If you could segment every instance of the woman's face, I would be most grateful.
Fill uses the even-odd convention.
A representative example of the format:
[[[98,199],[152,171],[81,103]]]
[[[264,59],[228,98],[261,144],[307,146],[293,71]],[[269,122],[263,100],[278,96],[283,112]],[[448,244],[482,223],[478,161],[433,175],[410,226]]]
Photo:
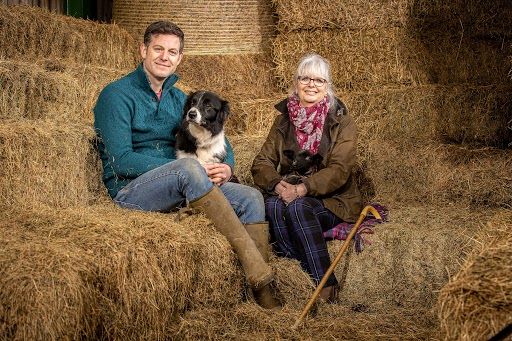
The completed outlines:
[[[297,80],[297,92],[300,102],[301,106],[305,107],[309,107],[319,102],[326,96],[327,92],[327,83],[324,78],[314,76],[304,75],[300,75]]]

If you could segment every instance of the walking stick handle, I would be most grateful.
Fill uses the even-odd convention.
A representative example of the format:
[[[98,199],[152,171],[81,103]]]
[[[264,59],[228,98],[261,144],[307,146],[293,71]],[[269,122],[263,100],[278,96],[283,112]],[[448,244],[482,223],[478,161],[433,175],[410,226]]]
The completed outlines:
[[[373,206],[369,205],[364,207],[357,221],[351,230],[336,257],[324,275],[311,297],[304,308],[302,312],[295,322],[292,328],[294,330],[298,327],[313,305],[328,279],[334,270],[336,266],[341,259],[344,253],[348,248],[350,241],[357,232],[359,227],[368,213],[369,210],[373,215],[376,219],[382,220],[382,218],[376,209]]]

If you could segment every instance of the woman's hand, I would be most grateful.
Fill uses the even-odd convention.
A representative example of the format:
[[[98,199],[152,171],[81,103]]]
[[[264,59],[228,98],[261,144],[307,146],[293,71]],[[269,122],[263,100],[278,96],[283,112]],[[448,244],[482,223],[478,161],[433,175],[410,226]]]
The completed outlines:
[[[222,163],[213,163],[209,164],[205,164],[204,167],[210,179],[213,183],[220,186],[226,182],[231,178],[232,174],[231,168],[229,165]]]
[[[288,183],[284,181],[280,181],[275,187],[275,191],[278,195],[280,199],[284,201],[286,205],[287,205],[294,200],[307,194],[307,189],[304,184],[293,185]]]

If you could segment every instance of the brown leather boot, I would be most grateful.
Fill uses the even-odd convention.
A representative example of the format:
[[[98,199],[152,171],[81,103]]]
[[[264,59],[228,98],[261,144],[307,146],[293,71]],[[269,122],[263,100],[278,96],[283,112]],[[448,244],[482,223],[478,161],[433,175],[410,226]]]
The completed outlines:
[[[268,263],[270,256],[269,233],[268,222],[246,224],[245,226],[248,233],[255,243],[262,256],[264,261]],[[281,302],[275,297],[275,293],[270,283],[269,284],[257,290],[253,289],[254,298],[258,304],[264,308],[276,310],[281,308],[282,306]]]
[[[237,255],[245,273],[249,286],[256,290],[260,290],[269,284],[273,279],[273,272],[269,265],[266,263],[258,249],[222,192],[216,185],[212,190],[200,198],[190,203],[191,208],[196,208],[205,213],[207,217],[211,220],[218,231],[225,236]]]

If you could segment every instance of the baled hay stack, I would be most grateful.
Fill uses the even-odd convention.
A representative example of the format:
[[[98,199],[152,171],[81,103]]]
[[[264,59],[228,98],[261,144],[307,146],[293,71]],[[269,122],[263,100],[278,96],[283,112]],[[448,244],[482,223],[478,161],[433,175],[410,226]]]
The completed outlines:
[[[66,113],[66,120],[75,117],[80,116],[80,111],[79,106],[84,99],[76,81],[69,74],[64,74],[50,73],[36,65],[12,61],[0,61],[0,85],[1,89],[0,102],[0,117],[2,120],[9,119],[14,120],[50,118],[55,119],[57,115]]]
[[[32,64],[10,60],[0,62],[0,87],[2,91],[0,98],[0,118],[13,120],[32,119],[49,119],[53,121],[93,123],[92,109],[102,88],[107,84],[125,74],[127,71],[105,68],[82,64],[66,64],[58,61],[44,60]]]
[[[27,207],[40,204],[46,204],[53,207],[67,207],[77,205],[85,205],[105,196],[105,190],[101,183],[101,168],[97,154],[93,144],[95,134],[91,127],[75,123],[62,123],[47,121],[17,121],[0,124],[0,204]]]
[[[504,37],[509,36],[512,32],[512,28],[510,24],[510,19],[512,15],[512,4],[507,0],[495,0],[491,1],[481,0],[470,1],[462,0],[447,1],[439,0],[416,0],[410,2],[410,21],[415,25],[427,27],[444,27],[446,31],[459,30],[463,28],[464,34],[471,33],[482,36],[499,36]]]
[[[403,143],[380,140],[370,142],[366,150],[359,151],[361,162],[366,162],[368,171],[367,175],[375,188],[377,200],[389,203],[418,203],[442,205],[451,204],[469,205],[477,207],[512,207],[512,155],[509,151],[490,148],[471,149],[462,147],[438,144],[430,144],[408,145]]]
[[[439,290],[459,268],[467,253],[472,247],[472,237],[478,229],[482,220],[487,220],[491,213],[481,210],[471,210],[461,205],[453,205],[449,207],[418,207],[395,204],[390,207],[389,222],[375,226],[373,235],[369,234],[363,236],[371,242],[360,254],[356,254],[351,247],[336,269],[335,273],[341,285],[340,296],[342,304],[361,308],[367,311],[386,311],[402,307],[410,309],[421,308],[428,309],[435,306]],[[332,241],[329,246],[331,258],[336,256],[342,244],[338,241]]]
[[[230,1],[218,0],[183,1],[171,0],[147,0],[142,2],[125,0],[116,0],[113,6],[113,20],[133,35],[137,41],[141,41],[146,27],[151,23],[158,20],[169,20],[177,24],[185,32],[185,51],[190,54],[198,55],[256,53],[261,52],[272,35],[274,29],[270,4],[268,0],[234,0]]]
[[[242,135],[231,135],[228,137],[234,151],[235,159],[235,174],[242,184],[253,185],[253,180],[250,168],[255,157],[259,152],[263,143],[265,140],[266,136],[259,134],[251,135],[246,134]]]
[[[349,111],[355,118],[359,131],[360,144],[365,145],[375,139],[393,140],[399,142],[419,143],[429,141],[453,142],[477,146],[493,146],[501,148],[506,146],[512,139],[512,133],[507,127],[507,122],[512,115],[512,87],[503,85],[477,86],[464,84],[455,86],[437,85],[430,85],[401,89],[389,89],[367,92],[350,92],[342,93],[338,96],[344,100],[348,107]]]
[[[512,211],[508,210],[495,215],[486,225],[482,226],[482,230],[477,239],[477,247],[463,265],[461,270],[442,288],[439,297],[439,315],[442,329],[446,334],[446,338],[450,340],[472,340],[489,339],[512,322],[512,282],[511,278],[512,268]]]
[[[111,24],[107,25],[56,14],[40,8],[28,6],[12,6],[0,5],[0,39],[1,43],[0,58],[7,59],[35,59],[48,58],[60,60],[64,60],[69,63],[81,63],[98,65],[103,67],[124,69],[131,68],[137,63],[137,45],[132,36],[119,27]]]
[[[231,104],[231,114],[228,119],[228,128],[230,132],[242,134],[244,133],[252,135],[262,135],[266,136],[275,118],[279,113],[274,107],[278,102],[287,97],[287,94],[283,93],[273,93],[259,99],[245,100],[236,101]]]
[[[190,87],[197,90],[201,89],[213,91],[229,101],[232,106],[241,101],[258,98],[266,97],[276,90],[275,82],[272,74],[273,65],[272,61],[268,53],[258,53],[215,55],[196,55],[190,54],[186,48],[182,63],[178,67],[177,71],[182,81]]]
[[[336,305],[322,305],[314,316],[308,317],[302,325],[296,330],[291,329],[301,310],[284,310],[278,313],[269,313],[253,305],[238,305],[226,310],[205,309],[191,311],[185,314],[180,324],[173,329],[176,339],[183,340],[255,340],[259,341],[274,340],[369,340],[373,341],[382,340],[429,340],[436,339],[438,332],[438,328],[430,312],[420,309],[414,311],[396,310],[378,314],[372,313],[358,312]]]
[[[512,53],[512,47],[508,44],[504,44],[504,37],[497,35],[478,35],[465,32],[463,27],[459,27],[458,30],[436,26],[432,29],[421,28],[416,32],[412,33],[422,45],[424,56],[424,64],[433,82],[442,84],[469,83],[481,85],[500,84],[505,83],[510,85],[510,81],[507,76],[509,70],[508,63],[508,58]]]
[[[277,26],[280,32],[288,32],[293,30],[325,28],[341,28],[354,30],[384,28],[387,27],[399,27],[404,26],[408,19],[410,0],[359,0],[355,1],[343,0],[318,0],[313,2],[304,0],[272,0],[275,6],[278,17],[278,21]]]
[[[278,80],[278,85],[283,91],[289,87],[297,65],[301,57],[307,53],[316,52],[329,60],[332,66],[334,86],[340,90],[365,90],[382,87],[388,85],[416,85],[420,83],[429,81],[429,77],[424,71],[422,46],[402,28],[386,28],[384,29],[371,29],[355,31],[339,29],[325,29],[296,31],[285,34],[278,34],[274,41],[272,54],[276,67],[275,73]]]
[[[11,211],[7,209],[0,211],[2,242],[5,246],[0,249],[1,272],[0,285],[2,289],[1,301],[2,338],[25,339],[51,339],[80,338],[93,340],[100,339],[165,339],[169,334],[169,329],[183,311],[206,306],[222,310],[241,301],[243,290],[243,274],[227,241],[210,226],[205,218],[198,216],[187,218],[179,223],[175,222],[176,215],[127,211],[109,204],[56,211],[40,207],[37,211],[23,210]],[[190,226],[194,226],[194,233],[190,233]]]

